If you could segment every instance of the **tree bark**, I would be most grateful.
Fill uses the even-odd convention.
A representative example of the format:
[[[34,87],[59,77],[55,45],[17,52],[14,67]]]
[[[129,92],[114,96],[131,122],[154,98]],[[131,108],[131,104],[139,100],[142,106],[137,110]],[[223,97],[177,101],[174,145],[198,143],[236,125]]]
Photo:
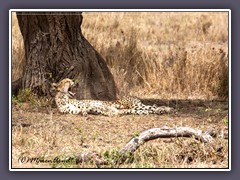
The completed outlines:
[[[74,79],[77,83],[76,90],[76,98],[81,99],[89,99],[112,100],[116,99],[116,89],[113,77],[104,60],[101,56],[90,44],[83,35],[81,29],[82,17],[81,12],[17,12],[17,16],[20,28],[24,41],[26,64],[24,68],[24,72],[21,83],[22,88],[29,88],[34,92],[40,95],[49,95],[51,83],[56,82],[65,78],[69,78]]]

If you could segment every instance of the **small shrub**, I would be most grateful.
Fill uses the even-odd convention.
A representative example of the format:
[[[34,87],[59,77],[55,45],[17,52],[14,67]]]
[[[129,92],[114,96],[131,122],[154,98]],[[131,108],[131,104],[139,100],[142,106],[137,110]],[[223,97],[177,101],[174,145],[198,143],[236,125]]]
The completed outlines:
[[[20,93],[16,96],[13,96],[12,99],[12,103],[16,104],[29,103],[31,106],[36,107],[47,106],[51,106],[52,104],[53,99],[51,98],[43,97],[39,97],[30,90],[32,89],[22,89],[18,92]]]

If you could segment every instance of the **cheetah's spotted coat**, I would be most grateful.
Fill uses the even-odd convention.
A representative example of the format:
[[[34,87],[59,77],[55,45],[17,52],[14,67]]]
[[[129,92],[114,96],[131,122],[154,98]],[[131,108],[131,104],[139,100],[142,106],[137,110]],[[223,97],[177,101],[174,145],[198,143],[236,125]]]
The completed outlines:
[[[172,108],[166,107],[159,107],[146,105],[142,104],[140,100],[137,98],[126,96],[125,96],[120,99],[116,101],[111,101],[89,100],[78,100],[73,98],[73,94],[69,91],[69,88],[74,84],[72,80],[67,78],[62,80],[58,83],[57,84],[53,83],[53,86],[57,89],[57,93],[55,97],[55,100],[58,108],[60,112],[64,113],[79,114],[83,114],[81,115],[85,116],[88,114],[101,114],[107,116],[121,115],[128,114],[135,114],[139,115],[144,114],[162,114],[165,112],[170,112]]]

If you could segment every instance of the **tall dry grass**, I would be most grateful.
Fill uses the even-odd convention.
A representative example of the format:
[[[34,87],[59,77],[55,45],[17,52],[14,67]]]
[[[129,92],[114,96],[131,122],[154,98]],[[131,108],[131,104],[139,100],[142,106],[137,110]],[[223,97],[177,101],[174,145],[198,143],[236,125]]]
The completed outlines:
[[[24,63],[24,56],[25,54],[23,40],[19,27],[18,22],[16,15],[16,13],[12,13],[12,27],[11,31],[12,37],[12,50],[11,48],[12,54],[12,79],[13,81],[18,79],[18,78],[22,76]]]
[[[120,95],[127,94],[144,97],[173,98],[192,98],[209,99],[227,97],[228,93],[228,12],[100,12],[83,12],[83,18],[82,31],[84,35],[89,41],[104,58],[114,76]],[[13,42],[12,49],[13,55],[12,59],[13,63],[13,80],[19,78],[24,63],[23,58],[24,53],[21,34],[19,32],[17,21],[15,16],[13,16],[12,38]]]

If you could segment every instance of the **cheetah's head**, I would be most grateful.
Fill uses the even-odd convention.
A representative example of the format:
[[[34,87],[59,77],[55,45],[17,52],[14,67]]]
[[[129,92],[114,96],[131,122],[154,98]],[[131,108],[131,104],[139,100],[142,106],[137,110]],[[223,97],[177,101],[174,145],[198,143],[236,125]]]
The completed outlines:
[[[64,92],[62,93],[68,94],[72,96],[75,94],[71,92],[70,93],[69,88],[74,85],[74,83],[71,79],[67,78],[66,78],[62,80],[57,83],[53,83],[52,86],[59,92]]]

